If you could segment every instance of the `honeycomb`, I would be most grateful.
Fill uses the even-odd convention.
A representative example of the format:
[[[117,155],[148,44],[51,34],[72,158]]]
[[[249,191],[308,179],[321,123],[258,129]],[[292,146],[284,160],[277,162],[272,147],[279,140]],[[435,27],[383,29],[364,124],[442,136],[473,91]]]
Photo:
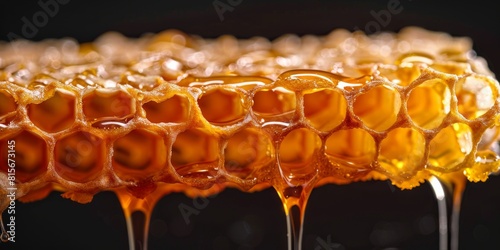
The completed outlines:
[[[471,39],[409,26],[397,33],[386,32],[372,35],[338,29],[325,36],[307,36],[285,35],[272,41],[259,37],[240,39],[227,35],[211,39],[187,35],[175,29],[131,39],[110,31],[91,43],[79,43],[72,39],[55,39],[38,42],[18,41],[0,44],[0,193],[8,194],[9,180],[8,150],[10,141],[15,141],[17,198],[26,201],[41,199],[52,190],[64,191],[63,196],[79,202],[89,202],[96,193],[106,190],[119,190],[144,199],[153,193],[184,192],[192,196],[217,192],[227,186],[250,192],[273,186],[288,206],[302,202],[313,187],[327,183],[346,184],[357,181],[388,179],[402,189],[414,188],[432,176],[464,175],[471,181],[485,181],[489,174],[499,169],[500,160],[493,148],[499,135],[500,87],[484,59],[474,54]],[[3,194],[0,199],[2,208],[7,207],[8,201]]]

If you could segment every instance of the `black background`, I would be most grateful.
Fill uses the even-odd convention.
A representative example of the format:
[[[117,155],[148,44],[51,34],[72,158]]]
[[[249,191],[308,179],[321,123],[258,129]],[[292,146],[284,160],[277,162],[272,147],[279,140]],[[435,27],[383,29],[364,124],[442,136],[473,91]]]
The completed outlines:
[[[38,29],[32,40],[51,38],[73,37],[82,42],[92,41],[105,31],[117,31],[133,38],[147,32],[158,32],[172,27],[188,33],[211,38],[226,34],[246,38],[258,35],[273,39],[285,33],[324,35],[337,28],[365,30],[366,24],[377,19],[369,13],[387,10],[388,1],[327,1],[243,0],[230,11],[225,12],[221,21],[213,5],[214,1],[143,1],[115,2],[70,0],[66,5],[61,5],[56,15],[50,18],[46,25]],[[318,249],[318,238],[340,244],[345,249],[438,249],[437,205],[429,185],[425,184],[410,191],[396,189],[386,182],[367,182],[340,186],[329,185],[316,189],[312,194],[306,215],[304,242],[304,249]],[[286,222],[279,199],[272,189],[257,193],[250,194],[228,189],[212,199],[199,214],[191,217],[192,221],[188,226],[183,221],[178,206],[183,203],[193,207],[193,201],[180,194],[167,195],[158,204],[153,214],[149,249],[286,249]],[[0,244],[0,249],[116,249],[128,249],[125,221],[116,197],[110,191],[97,194],[91,204],[82,205],[62,198],[55,192],[44,200],[28,204],[17,204],[17,243]],[[487,60],[492,71],[498,74],[500,70],[499,44],[500,40],[498,8],[493,7],[495,1],[475,1],[451,4],[440,2],[401,0],[402,12],[393,16],[383,30],[397,31],[403,27],[412,25],[472,38],[475,51]],[[460,226],[460,249],[500,249],[500,177],[492,177],[486,183],[468,183],[464,196]],[[0,6],[0,40],[7,40],[10,32],[22,36],[23,17],[32,18],[41,8],[36,1],[1,1]],[[218,0],[227,4],[229,0]]]

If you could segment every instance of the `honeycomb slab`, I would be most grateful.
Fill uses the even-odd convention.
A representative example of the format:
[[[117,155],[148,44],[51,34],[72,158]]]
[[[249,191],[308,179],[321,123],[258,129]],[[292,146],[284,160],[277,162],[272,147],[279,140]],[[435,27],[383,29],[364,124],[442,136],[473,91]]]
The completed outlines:
[[[11,141],[15,141],[17,199],[29,194],[30,200],[44,197],[37,190],[46,195],[47,186],[65,192],[65,196],[86,203],[99,191],[130,187],[134,195],[143,197],[157,188],[178,190],[192,192],[207,190],[216,185],[229,186],[251,191],[272,186],[292,197],[294,188],[325,183],[343,184],[373,179],[388,179],[401,188],[413,188],[434,175],[462,174],[472,181],[483,181],[500,167],[499,157],[493,149],[499,134],[499,84],[483,59],[474,53],[470,39],[409,26],[398,33],[382,33],[371,35],[338,29],[325,36],[305,36],[285,35],[273,41],[260,37],[240,39],[228,35],[210,39],[187,35],[175,29],[131,39],[116,33],[107,33],[92,42],[81,44],[71,39],[56,39],[38,42],[18,41],[0,44],[0,193],[6,193],[9,186],[9,148]],[[0,199],[0,207],[5,207],[8,202],[3,194]]]

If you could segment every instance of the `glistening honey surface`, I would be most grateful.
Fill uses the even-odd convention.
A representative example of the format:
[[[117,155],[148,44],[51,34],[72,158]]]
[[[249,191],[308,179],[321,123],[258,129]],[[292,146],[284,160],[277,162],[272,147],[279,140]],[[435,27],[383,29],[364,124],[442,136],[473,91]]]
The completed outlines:
[[[156,189],[160,193],[183,191],[191,195],[202,194],[216,186],[229,186],[251,191],[271,186],[277,189],[284,200],[299,199],[285,206],[296,204],[316,185],[327,183],[345,184],[356,181],[375,179],[389,179],[400,188],[413,188],[434,175],[442,176],[451,173],[463,173],[470,181],[484,181],[490,173],[499,170],[499,156],[489,149],[498,137],[499,85],[483,59],[472,54],[470,40],[415,28],[408,28],[396,34],[386,33],[370,36],[338,30],[324,37],[287,35],[273,41],[258,37],[244,40],[228,36],[212,39],[192,37],[174,30],[133,39],[109,32],[92,43],[80,44],[70,39],[35,42],[20,41],[0,45],[0,182],[2,193],[7,189],[7,144],[10,139],[16,141],[18,199],[30,193],[30,199],[42,198],[47,192],[36,192],[49,184],[65,192],[65,196],[86,203],[99,191],[124,188],[139,197],[145,197]]]

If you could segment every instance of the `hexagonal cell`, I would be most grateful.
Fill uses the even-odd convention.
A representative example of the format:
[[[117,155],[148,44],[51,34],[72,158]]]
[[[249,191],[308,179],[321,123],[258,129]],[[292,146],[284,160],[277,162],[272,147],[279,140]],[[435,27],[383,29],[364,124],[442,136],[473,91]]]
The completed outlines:
[[[377,149],[374,139],[369,133],[362,129],[350,129],[346,130],[340,130],[335,132],[326,140],[325,147],[325,153],[328,159],[332,162],[346,166],[360,169],[365,168],[369,168],[372,162],[374,161]]]
[[[491,150],[499,153],[500,156],[500,143],[497,143],[497,140],[500,136],[500,127],[496,126],[495,126],[485,130],[481,137],[481,138],[477,146],[478,151],[481,150],[491,149]]]
[[[225,168],[228,173],[243,179],[251,178],[252,174],[255,170],[272,162],[274,158],[274,148],[271,140],[268,135],[256,129],[247,128],[236,133],[228,140],[227,145],[224,151],[225,159]]]
[[[396,68],[390,67],[380,67],[378,70],[381,76],[392,82],[401,86],[408,86],[416,79],[421,75],[421,71],[418,65],[410,64],[403,64],[405,65],[400,65]]]
[[[456,83],[455,89],[456,95],[458,102],[458,111],[467,119],[474,119],[482,115],[488,111],[494,104],[495,100],[499,94],[493,91],[495,84],[488,78],[476,75],[466,77],[462,78]]]
[[[358,95],[354,101],[353,108],[355,115],[359,117],[366,127],[379,131],[382,131],[387,129],[393,125],[397,118],[397,116],[401,106],[401,101],[400,94],[394,88],[387,86],[379,85],[362,94]]]
[[[92,121],[110,121],[119,120],[123,121],[124,119],[132,116],[135,111],[135,104],[131,96],[124,92],[119,90],[97,89],[88,94],[83,97],[83,112],[87,120]]]
[[[436,62],[429,66],[436,70],[444,73],[458,75],[463,75],[468,70],[469,70],[470,65],[466,62],[462,63],[454,62],[446,61],[448,62]]]
[[[444,170],[450,170],[459,165],[472,150],[473,146],[472,131],[468,125],[461,123],[456,123],[448,126],[440,131],[430,142],[430,149],[428,161],[430,165],[436,168]]]
[[[425,81],[425,82],[411,90],[407,103],[407,107],[408,113],[413,122],[420,127],[427,129],[432,129],[439,126],[450,111],[450,106],[451,96],[450,91],[445,82],[439,79]]]
[[[263,118],[269,118],[275,116],[292,114],[295,110],[296,106],[296,98],[295,93],[282,87],[278,87],[273,89],[261,89],[255,92],[253,99],[253,103],[252,110],[258,117]]]
[[[181,123],[186,121],[189,117],[190,110],[190,106],[189,99],[182,95],[175,95],[165,100],[160,102],[152,101],[143,104],[143,107],[146,112],[146,117],[150,122],[157,123]]]
[[[17,108],[17,105],[15,100],[11,94],[6,90],[0,90],[0,126],[1,128],[1,124],[7,125],[11,120],[13,115]]]
[[[176,171],[180,176],[190,178],[198,179],[198,181],[205,179],[211,179],[218,174],[219,147],[217,138],[207,132],[200,129],[190,129],[178,134],[172,146],[171,162]]]
[[[9,113],[12,112],[16,111],[17,107],[17,105],[15,100],[13,96],[6,90],[0,90],[0,117]]]
[[[167,152],[164,141],[161,137],[153,133],[143,130],[134,130],[126,135],[116,140],[113,144],[113,165],[114,171],[120,179],[129,181],[132,180],[141,180],[150,177],[162,169],[166,162],[166,152]]]
[[[75,122],[75,95],[66,92],[56,91],[52,97],[39,104],[29,104],[27,108],[29,118],[35,126],[47,132],[58,132],[68,128]]]
[[[0,161],[0,170],[5,173],[9,173],[9,163],[8,159],[12,159],[15,166],[15,177],[22,182],[27,182],[46,172],[48,163],[47,150],[47,143],[38,135],[28,131],[23,131],[18,133],[10,135],[0,139],[0,157],[3,161]]]
[[[66,136],[56,142],[54,153],[55,163],[55,170],[64,179],[76,182],[82,183],[90,181],[96,178],[101,170],[102,169],[105,155],[105,148],[102,139],[90,133],[79,131]]]
[[[322,131],[328,131],[335,128],[342,123],[346,116],[347,106],[346,99],[340,91],[328,89],[322,89],[306,92],[304,95],[304,114],[309,123],[315,128]]]
[[[205,119],[211,123],[217,125],[230,125],[242,120],[246,113],[246,111],[243,106],[243,99],[241,95],[236,92],[228,89],[217,88],[208,91],[201,95],[198,100],[198,104]]]
[[[470,58],[470,54],[465,52],[461,49],[455,48],[445,48],[440,51],[439,52],[439,57],[447,59],[443,61],[447,61],[460,62],[466,63],[468,62]]]
[[[418,52],[413,52],[409,53],[403,54],[396,60],[395,64],[401,64],[403,65],[417,63],[424,63],[428,65],[432,65],[433,64],[435,60],[434,56],[431,55],[426,53]]]
[[[381,167],[391,175],[400,178],[410,177],[418,168],[422,166],[422,162],[425,152],[425,137],[419,132],[410,128],[396,128],[388,133],[386,137],[380,144],[380,149],[378,159]]]
[[[285,136],[279,147],[278,156],[280,168],[284,177],[290,182],[297,185],[302,184],[310,179],[315,172],[314,160],[314,156],[321,147],[322,145],[321,140],[317,134],[310,130],[305,128],[301,128],[292,131]]]

